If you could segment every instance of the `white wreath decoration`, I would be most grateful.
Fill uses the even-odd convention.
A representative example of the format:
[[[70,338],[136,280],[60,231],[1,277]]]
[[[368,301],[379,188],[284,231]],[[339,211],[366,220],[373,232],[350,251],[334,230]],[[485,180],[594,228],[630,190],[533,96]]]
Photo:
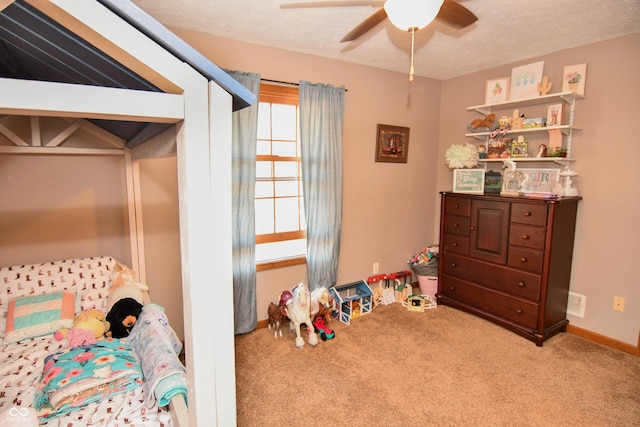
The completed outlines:
[[[478,155],[476,147],[471,144],[468,143],[464,144],[453,145],[446,151],[445,160],[449,168],[457,169],[460,168],[474,168],[478,163]]]

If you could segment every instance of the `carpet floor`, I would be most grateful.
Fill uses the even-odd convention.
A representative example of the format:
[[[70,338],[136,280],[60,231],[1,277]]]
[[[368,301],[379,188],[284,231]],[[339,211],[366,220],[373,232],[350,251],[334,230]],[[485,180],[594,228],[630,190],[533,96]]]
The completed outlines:
[[[548,340],[541,347],[507,330],[475,316],[444,306],[422,312],[411,312],[398,303],[377,307],[370,313],[352,320],[349,326],[335,320],[330,324],[337,336],[314,347],[307,344],[299,350],[294,343],[295,334],[284,324],[283,337],[276,339],[268,329],[259,329],[235,338],[237,409],[238,426],[530,426],[640,426],[640,358],[592,342],[568,333],[562,333]]]

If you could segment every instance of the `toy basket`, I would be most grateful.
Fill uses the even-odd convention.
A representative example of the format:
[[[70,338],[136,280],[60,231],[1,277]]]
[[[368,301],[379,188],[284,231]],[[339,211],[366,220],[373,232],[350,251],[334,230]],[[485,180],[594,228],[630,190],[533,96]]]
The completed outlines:
[[[438,257],[433,257],[429,262],[425,262],[413,265],[411,265],[411,269],[413,270],[416,275],[423,276],[438,276]]]

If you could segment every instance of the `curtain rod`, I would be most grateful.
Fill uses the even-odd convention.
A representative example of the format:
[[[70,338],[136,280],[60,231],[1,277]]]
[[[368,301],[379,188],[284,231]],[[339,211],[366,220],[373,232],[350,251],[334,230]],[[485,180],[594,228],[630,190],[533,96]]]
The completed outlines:
[[[262,81],[279,84],[295,86],[299,86],[299,83],[290,82],[284,81],[261,78],[261,82]],[[346,88],[345,87],[345,92],[349,91]]]

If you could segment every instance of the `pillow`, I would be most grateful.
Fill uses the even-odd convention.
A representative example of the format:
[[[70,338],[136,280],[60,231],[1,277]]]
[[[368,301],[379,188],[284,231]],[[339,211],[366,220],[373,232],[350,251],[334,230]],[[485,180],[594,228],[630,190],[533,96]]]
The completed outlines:
[[[17,342],[22,340],[54,333],[57,329],[73,327],[75,294],[71,292],[62,291],[52,293],[19,297],[9,301],[4,342],[7,344]]]

